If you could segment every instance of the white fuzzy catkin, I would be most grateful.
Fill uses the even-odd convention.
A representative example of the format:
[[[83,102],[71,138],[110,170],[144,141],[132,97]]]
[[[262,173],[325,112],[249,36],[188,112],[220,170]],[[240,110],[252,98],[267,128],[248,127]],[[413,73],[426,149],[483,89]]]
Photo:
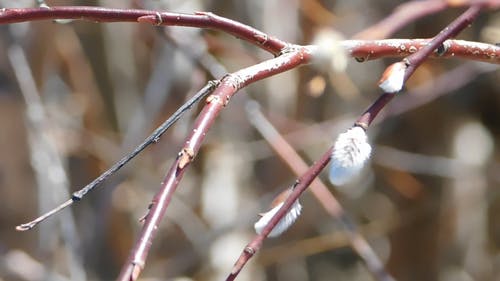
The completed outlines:
[[[275,237],[280,235],[290,227],[296,220],[300,216],[302,207],[299,201],[297,199],[293,204],[290,209],[282,218],[269,234],[268,237]],[[262,216],[254,225],[255,230],[257,234],[260,234],[268,223],[281,207],[285,203],[282,202],[267,212],[262,215]]]
[[[401,91],[404,85],[404,78],[407,66],[404,62],[396,62],[389,66],[383,73],[378,85],[384,92],[389,93],[395,93]]]
[[[332,161],[330,165],[330,170],[329,177],[331,182],[336,185],[343,185],[350,181],[353,177],[359,173],[370,156],[371,152],[371,147],[367,140],[367,136],[364,129],[358,126],[354,126],[343,133],[339,135],[334,145],[334,149],[332,155]]]
[[[317,47],[313,53],[313,65],[317,67],[322,71],[327,72],[343,72],[347,66],[348,62],[348,57],[345,49],[341,43],[344,39],[342,35],[338,32],[328,28],[326,28],[319,31],[315,36],[313,41],[313,45]]]

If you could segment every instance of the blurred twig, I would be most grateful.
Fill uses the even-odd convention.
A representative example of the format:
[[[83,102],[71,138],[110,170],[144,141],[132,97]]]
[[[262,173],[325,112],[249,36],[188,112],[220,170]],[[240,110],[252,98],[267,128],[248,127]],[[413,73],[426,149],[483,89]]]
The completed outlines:
[[[48,135],[47,130],[50,128],[48,119],[37,89],[23,49],[20,45],[13,43],[8,50],[8,57],[26,103],[26,119],[29,129],[29,140],[31,152],[31,160],[32,166],[36,174],[37,182],[39,186],[39,197],[46,200],[41,199],[40,207],[57,201],[60,197],[68,194],[68,177],[64,166],[62,157],[54,145],[54,140]],[[78,236],[73,215],[71,211],[62,215],[59,220],[65,245],[65,249],[68,256],[68,263],[72,280],[86,280],[86,274],[83,268],[81,258],[77,253],[79,245]],[[44,236],[52,238],[52,234]],[[42,241],[43,245],[48,241]]]
[[[499,6],[500,4],[497,0],[479,0],[444,1],[426,0],[422,1],[416,0],[418,1],[409,1],[402,4],[395,8],[392,14],[391,14],[376,24],[354,35],[353,38],[358,39],[381,39],[389,37],[398,30],[417,19],[445,10],[447,8],[468,6],[480,4],[485,5],[493,9]]]

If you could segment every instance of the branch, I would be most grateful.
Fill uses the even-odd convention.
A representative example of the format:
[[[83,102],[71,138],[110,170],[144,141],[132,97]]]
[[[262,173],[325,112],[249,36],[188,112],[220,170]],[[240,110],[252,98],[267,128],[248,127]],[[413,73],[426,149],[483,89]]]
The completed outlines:
[[[412,55],[429,44],[434,39],[385,39],[383,40],[346,40],[341,43],[344,47],[350,56],[354,57],[358,62],[362,62],[387,57],[404,57]],[[447,40],[442,43],[442,47],[439,45],[430,52],[429,58],[459,58],[486,62],[496,64],[500,64],[500,46],[484,43],[461,40]]]
[[[135,245],[117,280],[136,280],[144,267],[148,253],[154,237],[158,229],[159,224],[163,217],[173,195],[184,173],[189,165],[194,159],[198,152],[206,135],[220,112],[229,102],[233,95],[240,89],[252,83],[296,67],[309,61],[311,56],[307,48],[297,48],[276,58],[265,61],[225,76],[222,80],[219,86],[207,99],[207,103],[198,117],[193,127],[192,133],[188,136],[183,147],[180,151],[177,158],[172,165],[166,175],[161,185],[160,191],[156,194],[151,203],[149,211],[145,218],[145,222],[138,240]]]
[[[135,280],[144,266],[152,241],[173,194],[186,169],[196,156],[209,129],[220,112],[238,90],[249,84],[309,62],[315,50],[314,46],[301,47],[279,40],[251,27],[210,13],[200,12],[193,15],[143,10],[111,9],[96,7],[45,7],[44,8],[0,9],[0,24],[39,20],[72,19],[86,20],[94,22],[140,22],[154,25],[185,26],[215,29],[231,34],[255,45],[279,57],[272,59],[225,76],[213,94],[207,98],[207,103],[198,118],[191,133],[165,177],[160,190],[153,199],[140,236],[127,262],[122,269],[119,280]],[[466,58],[500,64],[500,47],[485,44],[454,40],[447,41],[443,45],[444,40],[453,36],[470,23],[480,10],[480,6],[474,6],[441,33],[434,39],[425,41],[411,40],[405,43],[395,45],[393,41],[358,41],[348,40],[343,42],[350,54],[360,60],[364,60],[388,56],[403,56],[413,53],[403,61],[407,66],[404,81],[408,79],[416,68],[436,49],[436,56],[462,56]],[[238,261],[229,280],[234,279],[241,268],[259,248],[263,240],[297,198],[328,163],[333,149],[332,147],[295,183],[293,192],[282,207],[257,239],[250,243]],[[393,98],[394,94],[383,94],[358,120],[357,125],[367,128],[381,109]],[[19,226],[20,230],[28,229],[47,217],[78,200],[108,176],[99,178],[74,194],[72,198],[44,217],[29,224]],[[210,84],[202,91],[205,95],[211,88]],[[121,167],[121,161],[116,164],[110,170]],[[153,137],[148,144],[157,141],[158,137]]]
[[[139,22],[165,26],[181,26],[213,29],[228,33],[278,56],[284,48],[291,44],[282,41],[252,27],[208,12],[198,12],[193,15],[188,14],[129,9],[116,9],[96,7],[74,6],[57,6],[47,8],[29,8],[9,9],[5,8],[0,10],[0,24],[26,22],[38,20],[73,19],[95,22]],[[402,57],[410,55],[426,45],[430,40],[421,39],[413,40],[393,39],[391,40],[376,40],[372,41],[356,40],[345,40],[342,44],[350,55],[354,57],[359,61],[363,61],[385,57]],[[500,64],[500,47],[494,45],[456,40],[446,42],[449,46],[444,53],[437,53],[432,57],[457,57]]]
[[[348,215],[335,197],[321,180],[317,178],[311,182],[310,189],[316,199],[322,206],[328,214],[340,222],[347,234],[349,240],[352,247],[366,264],[368,269],[377,280],[393,280],[389,273],[385,271],[383,263],[378,257],[374,251],[358,230],[356,223],[350,219]],[[304,161],[293,148],[273,126],[260,110],[258,103],[252,101],[247,104],[247,114],[251,124],[255,127],[268,143],[297,176],[299,176],[308,170],[308,166]]]
[[[159,141],[160,137],[189,109],[200,100],[208,95],[219,83],[219,81],[209,81],[205,87],[203,88],[184,104],[162,124],[154,130],[152,134],[148,137],[131,152],[125,156],[98,177],[81,189],[73,193],[70,199],[53,209],[32,221],[17,226],[15,230],[22,231],[30,230],[37,225],[37,224],[54,215],[66,208],[79,201],[87,194],[120,169],[148,146]]]
[[[254,238],[244,249],[234,266],[226,281],[230,281],[235,279],[244,266],[262,246],[263,241],[268,235],[274,227],[288,211],[290,208],[298,198],[307,188],[329,162],[333,149],[329,148],[321,157],[318,161],[313,164],[302,176],[298,178],[292,187],[293,190],[285,201],[282,206],[269,222],[262,232],[254,237]]]
[[[380,111],[382,109],[391,101],[394,96],[394,92],[398,92],[415,71],[432,53],[435,49],[439,54],[441,49],[446,49],[444,42],[448,39],[456,35],[466,27],[471,24],[474,19],[478,16],[482,8],[481,4],[471,7],[446,27],[426,45],[421,49],[399,62],[395,63],[388,67],[384,73],[380,82],[380,86],[390,79],[399,80],[395,82],[400,85],[396,91],[392,88],[389,92],[383,86],[382,88],[386,93],[380,96],[374,104],[361,116],[357,119],[356,124],[366,129],[371,123]],[[402,66],[403,75],[398,75],[393,69],[398,66]]]
[[[206,12],[199,12],[193,15],[188,14],[132,9],[114,9],[98,7],[74,6],[53,6],[55,7],[29,8],[15,8],[9,9],[5,8],[0,10],[0,24],[16,23],[39,20],[74,19],[95,22],[141,22],[155,25],[196,27],[213,29],[223,31],[253,44],[277,56],[288,44],[285,42],[270,36],[256,29],[244,24]]]
[[[226,280],[230,281],[235,279],[244,266],[262,246],[263,241],[282,218],[286,214],[293,204],[319,174],[326,165],[330,162],[334,147],[330,147],[296,182],[292,187],[293,190],[280,208],[262,231],[245,247]],[[472,21],[479,13],[481,6],[473,6],[466,11],[459,17],[444,29],[426,46],[403,61],[409,61],[410,63],[405,73],[404,82],[413,74],[415,70],[432,52],[435,49],[447,39],[457,34],[464,28],[472,22]],[[383,93],[357,120],[354,125],[367,129],[382,108],[390,102],[395,95],[392,93]]]
[[[425,60],[428,57],[436,50],[438,54],[443,53],[440,49],[444,49],[444,52],[446,52],[447,47],[443,44],[447,39],[455,37],[459,33],[465,28],[471,24],[474,19],[478,16],[480,12],[483,7],[482,5],[475,5],[467,9],[462,15],[461,15],[445,28],[437,35],[426,45],[421,49],[413,54],[409,56],[405,59],[404,63],[408,65],[404,77],[405,83],[408,79],[414,72]],[[499,58],[497,55],[497,59]]]

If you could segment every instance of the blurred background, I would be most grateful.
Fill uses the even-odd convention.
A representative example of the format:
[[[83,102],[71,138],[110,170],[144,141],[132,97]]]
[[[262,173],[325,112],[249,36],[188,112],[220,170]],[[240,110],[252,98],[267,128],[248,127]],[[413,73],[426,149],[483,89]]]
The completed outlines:
[[[207,81],[272,57],[267,53],[224,33],[192,28],[152,26],[145,24],[40,21],[0,26],[0,280],[114,280],[125,261],[141,227],[139,222],[188,133],[203,103],[184,116],[162,138],[80,202],[28,232],[16,232],[14,227],[67,200],[72,192],[86,185],[137,145]],[[407,92],[395,98],[368,132],[373,151],[370,165],[353,184],[337,188],[328,183],[326,170],[321,176],[397,281],[401,280],[500,280],[500,149],[500,75],[498,66],[456,59],[432,59],[421,66],[408,83]],[[158,233],[140,280],[223,280],[247,243],[252,239],[258,214],[266,210],[273,197],[295,181],[296,177],[267,144],[243,112],[250,98],[260,103],[262,112],[310,165],[380,94],[376,84],[385,67],[396,59],[387,59],[359,63],[351,58],[345,73],[327,73],[305,66],[253,84],[236,95],[215,122],[197,158],[184,176]],[[182,12],[208,11],[253,26],[280,39],[299,44],[310,44],[319,30],[334,29],[349,38],[387,17],[402,2],[389,0],[370,1],[282,0],[260,1],[47,1],[48,5],[92,5],[117,8],[140,8]],[[301,198],[303,214],[291,229],[278,238],[266,240],[262,249],[244,268],[237,280],[375,280],[351,247],[340,223],[330,217],[307,191]],[[396,38],[431,38],[465,9],[449,8],[417,20],[390,36]],[[500,43],[500,11],[486,11],[458,38],[489,43]],[[36,7],[39,1],[0,1],[2,7]]]

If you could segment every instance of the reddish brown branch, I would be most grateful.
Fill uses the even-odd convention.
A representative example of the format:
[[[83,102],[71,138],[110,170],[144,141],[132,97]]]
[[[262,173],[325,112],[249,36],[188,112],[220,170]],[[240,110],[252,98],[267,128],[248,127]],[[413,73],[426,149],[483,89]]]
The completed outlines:
[[[213,13],[200,12],[194,15],[177,13],[132,9],[114,9],[98,7],[72,6],[55,6],[48,8],[27,8],[7,9],[5,8],[0,10],[0,24],[14,23],[41,20],[70,19],[85,20],[95,22],[143,22],[156,25],[179,26],[185,26],[214,29],[226,32],[251,43],[277,56],[288,43],[270,36],[256,29],[238,22],[212,14]]]
[[[324,167],[329,163],[334,147],[330,147],[321,157],[318,161],[313,164],[296,182],[293,187],[293,190],[282,206],[259,235],[258,235],[246,246],[226,280],[234,280],[244,266],[248,261],[260,248],[263,241],[276,225],[288,211],[301,194],[319,174]],[[481,6],[475,6],[470,8],[436,36],[429,44],[412,55],[408,58],[409,64],[413,69],[408,68],[407,75],[405,75],[405,80],[412,75],[414,71],[432,52],[435,49],[447,39],[457,34],[464,28],[472,22],[472,21],[479,13]],[[355,124],[363,126],[366,129],[371,123],[380,111],[393,98],[394,94],[383,94],[357,120]]]
[[[392,277],[384,270],[384,265],[366,240],[360,233],[354,221],[351,220],[338,201],[321,180],[317,178],[310,184],[310,190],[318,201],[330,216],[338,220],[342,225],[347,234],[352,247],[366,264],[368,269],[377,280],[392,280]],[[308,167],[305,162],[284,138],[272,125],[262,113],[258,107],[257,103],[247,105],[249,120],[274,150],[278,154],[297,176],[299,176],[307,171]]]
[[[443,44],[447,39],[455,37],[459,33],[465,28],[471,24],[474,19],[478,16],[480,12],[483,7],[482,5],[474,5],[466,10],[466,11],[451,23],[445,28],[437,35],[425,46],[417,52],[407,57],[404,61],[408,66],[405,73],[404,80],[405,82],[413,73],[425,60],[428,57],[436,50],[440,53],[438,47],[447,48]]]
[[[333,148],[330,148],[322,155],[320,159],[316,162],[300,177],[298,179],[293,186],[293,190],[285,201],[282,206],[270,221],[263,231],[258,235],[246,246],[226,280],[229,281],[235,279],[241,270],[248,261],[260,248],[264,239],[265,239],[275,226],[288,211],[293,204],[297,199],[307,188],[329,162]]]
[[[207,104],[199,116],[190,135],[187,139],[176,160],[166,175],[159,192],[152,201],[151,208],[147,216],[140,236],[131,254],[120,275],[119,280],[135,280],[142,270],[153,239],[167,207],[185,171],[198,152],[206,134],[219,113],[237,91],[250,83],[266,78],[308,62],[315,47],[293,46],[246,25],[208,13],[198,13],[193,15],[142,10],[124,10],[93,7],[53,7],[47,8],[5,9],[0,10],[0,24],[53,19],[77,19],[98,22],[141,22],[156,25],[187,26],[216,29],[234,35],[280,57],[244,69],[225,77],[218,88],[207,100]],[[416,67],[437,48],[439,56],[457,56],[461,54],[465,57],[477,60],[499,63],[500,47],[492,46],[475,48],[462,41],[451,41],[450,46],[441,45],[444,40],[453,36],[470,23],[480,10],[478,6],[470,9],[435,38],[429,42],[422,41],[424,45],[416,47],[416,52],[405,60],[409,65],[405,80],[411,75]],[[294,190],[283,206],[260,235],[250,243],[241,256],[228,280],[234,279],[242,267],[259,248],[263,240],[299,196],[329,162],[332,149],[331,147],[297,182]],[[353,57],[371,59],[382,56],[403,56],[407,55],[400,45],[394,46],[389,44],[380,48],[373,45],[371,49],[359,41],[345,41],[348,50]],[[368,127],[379,111],[393,98],[383,95],[363,116],[360,122]],[[412,45],[404,45],[405,49],[412,53]],[[439,52],[440,45],[444,48],[444,52]],[[407,44],[417,44],[412,41]]]
[[[273,54],[278,55],[289,43],[282,41],[254,28],[235,21],[206,12],[200,12],[194,15],[177,13],[130,9],[114,9],[98,7],[70,6],[56,6],[48,8],[32,8],[4,9],[0,10],[0,24],[24,22],[39,20],[72,19],[85,20],[95,22],[141,22],[155,25],[174,26],[184,26],[204,28],[219,30],[233,35]],[[383,57],[401,57],[410,55],[427,44],[430,40],[406,40],[397,39],[391,40],[364,41],[360,40],[345,40],[343,44],[350,55],[361,61],[375,59]],[[444,53],[433,55],[437,57],[457,57],[494,63],[500,63],[500,46],[456,40],[450,41],[450,47]]]
[[[410,56],[430,43],[432,39],[386,39],[384,40],[345,40],[342,43],[349,55],[355,58],[359,62],[370,60],[379,59],[385,57],[403,57]],[[459,58],[498,64],[500,64],[500,47],[492,44],[483,43],[460,40],[446,40],[443,44],[442,48],[432,52],[429,56],[431,58]]]
[[[425,60],[428,57],[436,50],[440,53],[446,52],[448,47],[443,43],[448,39],[457,35],[459,32],[472,23],[472,22],[479,14],[482,8],[482,5],[476,5],[468,9],[445,28],[426,45],[411,55],[400,61],[408,66],[404,74],[404,82],[408,80],[414,72]],[[366,129],[371,123],[380,111],[382,109],[392,100],[394,94],[390,93],[385,93],[377,99],[371,107],[360,116],[356,122],[356,124],[361,126]],[[445,51],[440,52],[440,48]]]
[[[192,132],[187,138],[183,147],[163,180],[160,190],[155,196],[152,201],[149,212],[145,219],[145,222],[138,240],[132,252],[122,270],[118,280],[136,280],[145,264],[146,259],[155,234],[168,206],[173,194],[177,187],[186,169],[197,154],[208,131],[221,110],[226,106],[234,94],[240,89],[251,83],[291,69],[308,62],[310,58],[310,53],[304,48],[299,48],[278,57],[241,70],[229,75],[222,79],[220,86],[207,99],[207,103],[194,124]]]
[[[395,94],[388,93],[384,93],[376,99],[372,105],[356,120],[355,124],[365,129],[366,130],[371,124],[380,111],[393,99],[394,95]]]

